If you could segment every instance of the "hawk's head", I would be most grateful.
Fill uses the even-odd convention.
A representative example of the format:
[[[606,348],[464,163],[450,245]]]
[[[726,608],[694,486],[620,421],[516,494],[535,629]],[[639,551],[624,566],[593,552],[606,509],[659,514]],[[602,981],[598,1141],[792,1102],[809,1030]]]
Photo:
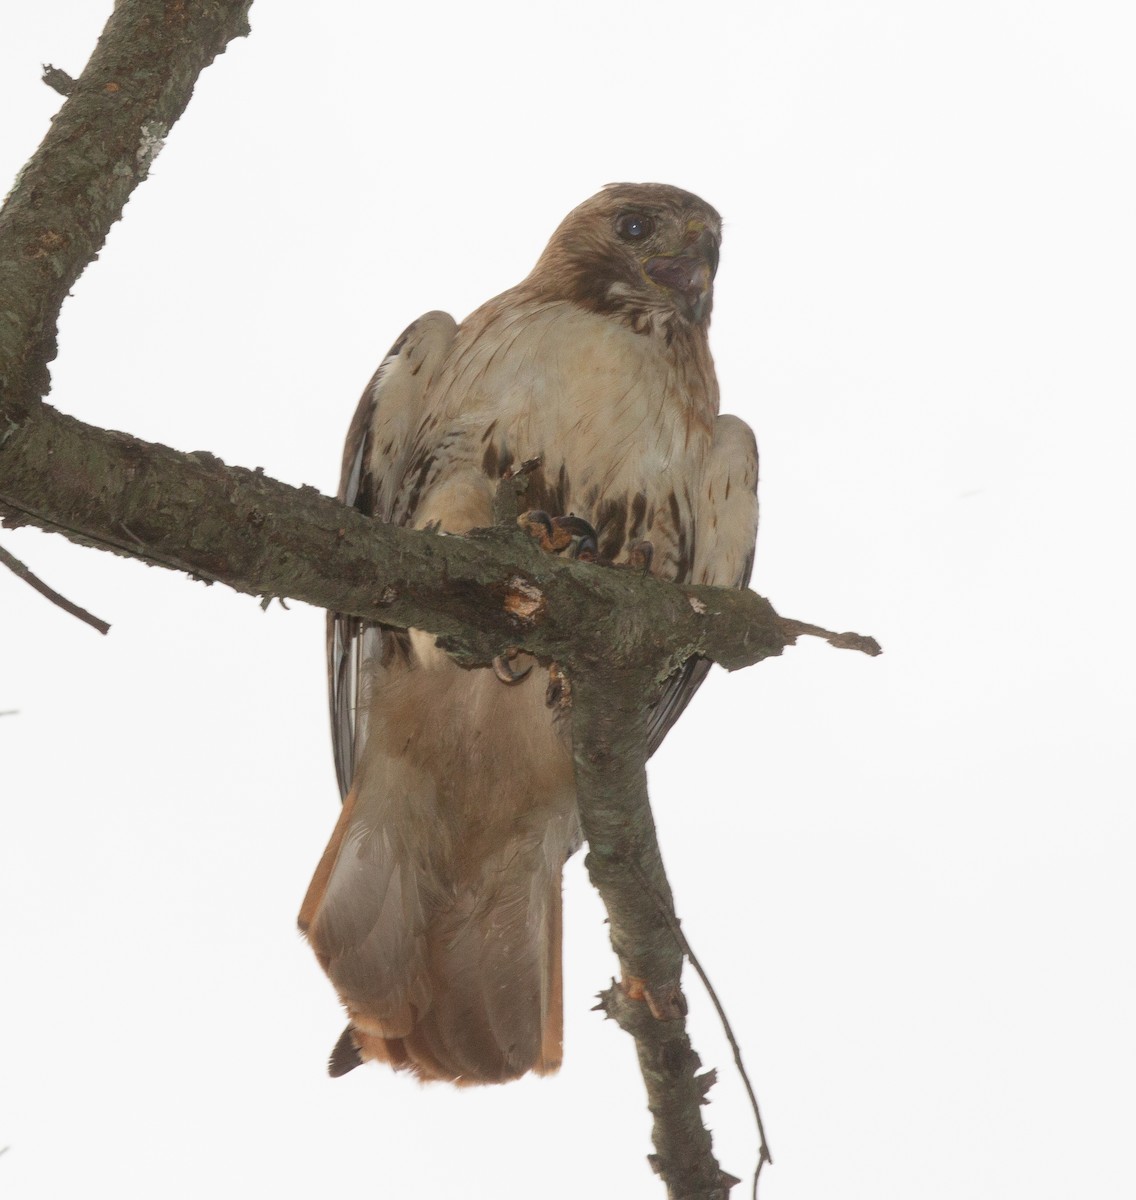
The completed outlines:
[[[592,311],[619,315],[641,333],[658,324],[669,325],[674,318],[703,329],[708,323],[712,305],[712,284],[718,261],[722,221],[716,211],[697,196],[666,184],[619,184],[610,184],[571,212],[559,226],[526,283],[545,297],[570,300]]]

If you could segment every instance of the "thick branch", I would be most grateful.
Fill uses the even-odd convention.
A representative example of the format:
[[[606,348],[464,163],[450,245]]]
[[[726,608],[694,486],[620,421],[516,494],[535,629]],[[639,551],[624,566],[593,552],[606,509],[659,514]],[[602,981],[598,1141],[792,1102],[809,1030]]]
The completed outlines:
[[[673,913],[673,901],[661,859],[647,793],[645,725],[642,697],[651,680],[641,669],[637,672],[586,671],[572,678],[572,722],[578,805],[582,828],[588,844],[587,869],[608,911],[612,944],[621,964],[622,980],[601,996],[602,1009],[634,1037],[654,1123],[652,1165],[665,1182],[670,1200],[724,1200],[734,1179],[721,1171],[712,1153],[711,1137],[700,1119],[705,1087],[697,1075],[700,1063],[685,1032],[685,1001],[679,988],[683,954],[666,918]]]
[[[0,392],[7,421],[17,421],[49,388],[47,365],[56,354],[56,321],[65,296],[88,263],[95,257],[134,187],[145,177],[155,154],[190,99],[198,75],[234,38],[248,33],[248,0],[118,0],[96,49],[42,143],[24,169],[0,215]]]
[[[644,879],[668,911],[672,908],[672,898],[662,864],[647,793],[644,697],[651,685],[650,671],[590,670],[572,676],[572,725],[575,769],[581,824],[589,848],[585,866],[610,911],[612,945],[620,960],[625,983],[637,998],[645,999],[657,1014],[668,1017],[682,1014],[677,992],[682,960],[682,951],[659,914],[657,904],[644,894]]]
[[[803,628],[781,619],[767,602],[752,592],[669,583],[628,571],[560,560],[535,550],[527,539],[498,528],[469,538],[445,537],[383,525],[307,487],[297,489],[245,468],[231,468],[205,452],[185,454],[115,432],[98,430],[41,404],[18,425],[0,430],[0,507],[8,524],[30,523],[84,543],[177,570],[254,595],[286,597],[402,627],[417,626],[442,636],[448,649],[468,663],[486,663],[512,645],[575,669],[641,669],[646,662],[661,679],[695,653],[734,669],[782,652]]]

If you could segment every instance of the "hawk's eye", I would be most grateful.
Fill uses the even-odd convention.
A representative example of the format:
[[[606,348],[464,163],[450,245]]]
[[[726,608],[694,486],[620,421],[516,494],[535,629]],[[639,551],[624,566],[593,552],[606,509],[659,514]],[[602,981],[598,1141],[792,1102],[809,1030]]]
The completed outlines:
[[[636,213],[624,213],[616,221],[616,232],[623,240],[636,241],[646,238],[654,231],[654,220],[647,215]]]

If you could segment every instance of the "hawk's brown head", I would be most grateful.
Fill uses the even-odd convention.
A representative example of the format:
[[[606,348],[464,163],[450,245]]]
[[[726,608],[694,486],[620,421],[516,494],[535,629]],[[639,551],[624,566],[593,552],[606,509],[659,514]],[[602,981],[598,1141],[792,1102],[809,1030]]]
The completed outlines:
[[[718,262],[722,220],[715,210],[695,195],[667,184],[611,184],[572,211],[557,229],[526,283],[544,297],[570,300],[594,312],[618,314],[641,333],[658,324],[668,325],[675,317],[693,326],[707,326],[712,306],[712,285]]]

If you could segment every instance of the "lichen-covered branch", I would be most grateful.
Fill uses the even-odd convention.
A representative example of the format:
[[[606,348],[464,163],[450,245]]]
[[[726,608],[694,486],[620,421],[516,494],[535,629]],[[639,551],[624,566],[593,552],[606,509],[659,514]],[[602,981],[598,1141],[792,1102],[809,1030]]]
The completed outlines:
[[[539,552],[522,535],[495,528],[462,539],[383,525],[310,488],[289,486],[254,470],[230,467],[208,453],[182,453],[116,432],[97,429],[40,404],[23,422],[0,433],[0,514],[8,525],[32,524],[86,544],[224,584],[247,594],[290,598],[403,627],[421,627],[441,636],[447,648],[468,663],[486,663],[512,645],[576,670],[649,670],[662,679],[693,654],[703,655],[734,669],[780,653],[802,630],[778,616],[767,602],[750,591],[672,584],[632,572],[561,560]]]
[[[671,894],[662,863],[648,798],[646,774],[646,718],[643,701],[653,682],[647,662],[618,670],[600,668],[578,671],[571,676],[573,748],[581,824],[588,846],[586,865],[591,879],[609,906],[611,942],[622,966],[624,987],[661,1017],[682,1015],[677,993],[682,960],[681,949],[659,914],[657,904],[673,909]],[[643,893],[648,890],[658,899],[656,903]]]
[[[572,730],[580,822],[589,847],[585,864],[609,914],[611,942],[620,962],[622,979],[601,995],[601,1008],[634,1038],[654,1124],[652,1166],[664,1181],[670,1200],[724,1200],[735,1179],[721,1171],[713,1154],[711,1136],[700,1117],[709,1078],[697,1075],[700,1064],[685,1031],[686,1004],[679,985],[683,953],[672,932],[673,902],[661,858],[647,792],[645,722],[641,698],[652,679],[642,668],[618,673],[595,670],[575,675],[572,686]]]
[[[200,72],[222,51],[230,40],[248,33],[248,0],[118,0],[100,40],[43,141],[21,173],[0,214],[0,402],[7,422],[18,421],[49,388],[47,365],[56,355],[56,319],[68,291],[102,246],[134,187],[144,178],[162,142],[187,105]]]
[[[706,1096],[717,1077],[714,1070],[701,1072],[702,1063],[691,1044],[683,1018],[657,1019],[645,1005],[630,998],[621,984],[615,983],[600,994],[600,1008],[635,1040],[637,1055],[653,1119],[652,1138],[656,1153],[648,1156],[651,1167],[664,1181],[669,1200],[725,1200],[738,1179],[720,1168],[713,1154],[711,1136],[701,1121],[701,1108],[708,1103]]]

